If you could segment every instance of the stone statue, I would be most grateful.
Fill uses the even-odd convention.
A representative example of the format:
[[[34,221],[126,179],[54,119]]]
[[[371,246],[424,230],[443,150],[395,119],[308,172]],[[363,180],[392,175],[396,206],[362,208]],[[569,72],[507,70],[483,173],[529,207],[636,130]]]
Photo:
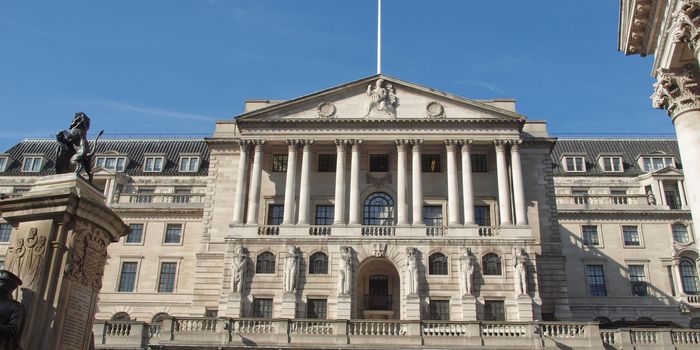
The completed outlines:
[[[406,268],[406,277],[407,295],[418,295],[418,277],[417,254],[417,249],[413,247],[407,247],[406,250],[407,265]]]
[[[19,349],[19,340],[21,335],[24,316],[24,308],[22,304],[13,299],[12,294],[15,289],[22,284],[21,279],[11,272],[6,270],[0,270],[0,349]]]
[[[338,295],[347,295],[351,292],[352,270],[352,248],[348,246],[341,246],[340,249],[339,272],[338,279]]]
[[[527,285],[527,269],[528,257],[523,248],[518,249],[514,247],[513,250],[514,261],[513,265],[514,271],[514,284],[516,296],[527,295],[528,290]]]
[[[383,112],[391,116],[396,117],[396,108],[398,103],[398,99],[391,83],[384,84],[384,79],[379,78],[375,83],[374,89],[371,84],[368,85],[366,94],[369,99],[365,116],[366,117],[374,110]]]
[[[652,191],[647,191],[647,203],[652,206],[656,206],[657,204],[657,202],[655,196]]]
[[[461,266],[462,268],[461,274],[462,280],[462,284],[464,292],[463,295],[473,295],[473,277],[476,266],[476,262],[470,248],[467,248],[463,255],[463,258]]]
[[[99,138],[103,133],[103,129],[98,135],[91,148],[87,135],[90,125],[90,119],[84,112],[77,112],[71,123],[69,130],[62,130],[56,134],[56,139],[58,143],[56,158],[55,169],[57,174],[67,173],[71,172],[70,168],[74,165],[76,174],[81,175],[84,171],[91,183],[93,175],[92,168],[92,163],[95,150]]]
[[[288,246],[288,253],[285,259],[284,268],[284,289],[285,293],[296,292],[297,284],[297,280],[299,272],[299,256],[298,249],[295,245]]]
[[[243,285],[245,278],[247,268],[247,264],[245,250],[244,246],[239,246],[233,260],[231,274],[231,291],[235,293],[241,293],[243,289]]]

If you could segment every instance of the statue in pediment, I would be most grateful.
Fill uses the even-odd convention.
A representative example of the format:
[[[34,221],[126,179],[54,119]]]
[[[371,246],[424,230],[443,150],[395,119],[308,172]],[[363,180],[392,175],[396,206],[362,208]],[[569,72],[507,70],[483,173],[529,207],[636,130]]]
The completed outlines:
[[[366,94],[369,100],[367,106],[367,110],[365,116],[366,117],[374,110],[378,112],[383,112],[393,117],[396,117],[396,108],[398,104],[398,99],[396,95],[394,87],[388,83],[384,84],[384,79],[379,78],[375,83],[373,88],[372,84],[368,85]]]

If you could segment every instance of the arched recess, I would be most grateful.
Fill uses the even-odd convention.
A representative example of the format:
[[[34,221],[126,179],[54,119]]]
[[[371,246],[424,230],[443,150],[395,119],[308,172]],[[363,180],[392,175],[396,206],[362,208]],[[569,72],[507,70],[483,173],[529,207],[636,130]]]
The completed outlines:
[[[356,282],[354,317],[362,319],[400,319],[401,297],[401,285],[400,276],[395,266],[390,260],[384,258],[370,257],[362,261],[358,268]]]

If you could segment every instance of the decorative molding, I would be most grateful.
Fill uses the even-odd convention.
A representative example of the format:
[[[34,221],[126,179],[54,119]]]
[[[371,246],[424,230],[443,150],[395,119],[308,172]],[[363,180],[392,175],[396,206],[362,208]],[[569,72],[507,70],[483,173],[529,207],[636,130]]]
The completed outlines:
[[[444,106],[440,103],[436,101],[432,101],[426,105],[426,117],[429,118],[445,118],[446,116],[444,108]]]
[[[354,140],[349,140],[348,142],[351,146],[352,153],[353,152],[359,152],[361,144],[363,143],[363,140],[361,139],[352,139]]]
[[[508,144],[508,140],[494,140],[494,144],[495,146],[496,152],[505,152],[506,148],[506,147]]]
[[[385,175],[381,176],[374,176],[368,172],[366,176],[366,182],[367,184],[371,184],[377,188],[381,188],[384,184],[390,184],[392,183],[391,178],[391,173],[387,172]]]
[[[671,31],[671,36],[674,43],[687,43],[691,49],[696,50],[699,48],[698,44],[700,44],[700,5],[697,0],[681,0],[680,5],[677,10],[673,15],[674,20]]]
[[[405,153],[409,144],[410,141],[405,139],[396,139],[395,142],[395,144],[397,148],[397,152],[401,153]]]
[[[644,48],[644,43],[647,32],[647,27],[651,10],[652,0],[636,0],[632,15],[627,40],[626,54],[638,54],[645,55]]]
[[[291,152],[296,152],[298,147],[300,144],[300,140],[292,139],[288,139],[287,138],[286,143],[288,146],[288,150],[291,154]]]
[[[698,75],[698,67],[692,64],[688,64],[679,70],[674,70],[658,69],[657,81],[654,85],[654,92],[651,96],[653,107],[659,109],[666,109],[669,116],[673,118],[680,114],[689,110],[700,109],[700,90],[697,83]]]
[[[330,102],[324,101],[318,105],[316,109],[316,113],[319,118],[332,118],[336,117],[337,108],[334,104]]]
[[[448,139],[444,141],[446,146],[446,151],[449,152],[453,152],[455,151],[455,147],[459,145],[459,140],[449,139]]]

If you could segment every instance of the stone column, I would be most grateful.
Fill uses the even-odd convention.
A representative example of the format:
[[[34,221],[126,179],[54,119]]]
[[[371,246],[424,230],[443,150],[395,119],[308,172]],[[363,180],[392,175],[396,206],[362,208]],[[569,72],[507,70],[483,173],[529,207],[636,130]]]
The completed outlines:
[[[236,191],[234,199],[234,207],[233,224],[242,224],[243,216],[245,205],[245,198],[249,163],[248,156],[249,141],[245,140],[240,140],[239,143],[240,151],[239,156],[238,175],[236,183]]]
[[[686,200],[686,195],[685,193],[683,180],[677,180],[677,183],[678,191],[682,207],[687,207],[688,204]]]
[[[464,218],[464,225],[475,225],[474,199],[471,163],[471,150],[472,140],[463,140],[461,144],[462,168],[462,186],[463,196]]]
[[[400,139],[395,141],[397,149],[397,225],[408,225],[407,191],[407,175],[406,152],[407,141]]]
[[[495,145],[497,165],[498,193],[500,221],[501,225],[512,225],[511,212],[510,194],[508,178],[508,173],[506,155],[505,151],[507,144],[507,140],[494,140]]]
[[[675,43],[686,43],[693,52],[696,58],[700,63],[700,16],[699,5],[696,0],[679,1],[680,4],[672,16],[674,22],[670,29],[671,35],[671,39]]]
[[[336,174],[335,189],[334,221],[334,225],[341,225],[345,224],[345,151],[347,140],[335,140],[337,148]]]
[[[416,226],[423,225],[423,194],[422,185],[421,152],[421,147],[424,140],[411,140],[412,150],[412,225]]]
[[[525,200],[521,161],[520,153],[519,149],[521,141],[519,140],[513,140],[511,143],[511,151],[513,194],[515,207],[516,221],[516,225],[528,225],[527,214],[527,209]]]
[[[455,147],[459,143],[455,140],[445,140],[447,159],[448,196],[448,226],[460,225],[459,202],[459,191],[457,179],[457,173],[456,160]]]
[[[349,208],[349,225],[357,225],[361,224],[360,217],[360,213],[359,170],[360,145],[362,144],[362,140],[351,140],[350,143],[352,148],[351,159],[350,189]]]
[[[258,212],[259,208],[261,184],[262,170],[263,146],[265,142],[264,140],[254,140],[253,142],[255,149],[250,185],[248,196],[248,208],[246,224],[251,225],[258,225]]]
[[[302,148],[302,161],[301,170],[300,189],[299,202],[298,225],[308,225],[309,221],[310,191],[310,182],[311,160],[311,147],[314,141],[312,140],[301,140]]]
[[[283,225],[293,225],[294,221],[296,186],[296,163],[297,149],[299,144],[299,140],[287,140],[288,150],[287,170],[286,174],[285,195],[284,202]]]
[[[665,206],[669,205],[666,200],[665,194],[665,190],[664,185],[662,180],[658,180],[657,182],[660,194],[659,203],[660,201],[661,205]]]

